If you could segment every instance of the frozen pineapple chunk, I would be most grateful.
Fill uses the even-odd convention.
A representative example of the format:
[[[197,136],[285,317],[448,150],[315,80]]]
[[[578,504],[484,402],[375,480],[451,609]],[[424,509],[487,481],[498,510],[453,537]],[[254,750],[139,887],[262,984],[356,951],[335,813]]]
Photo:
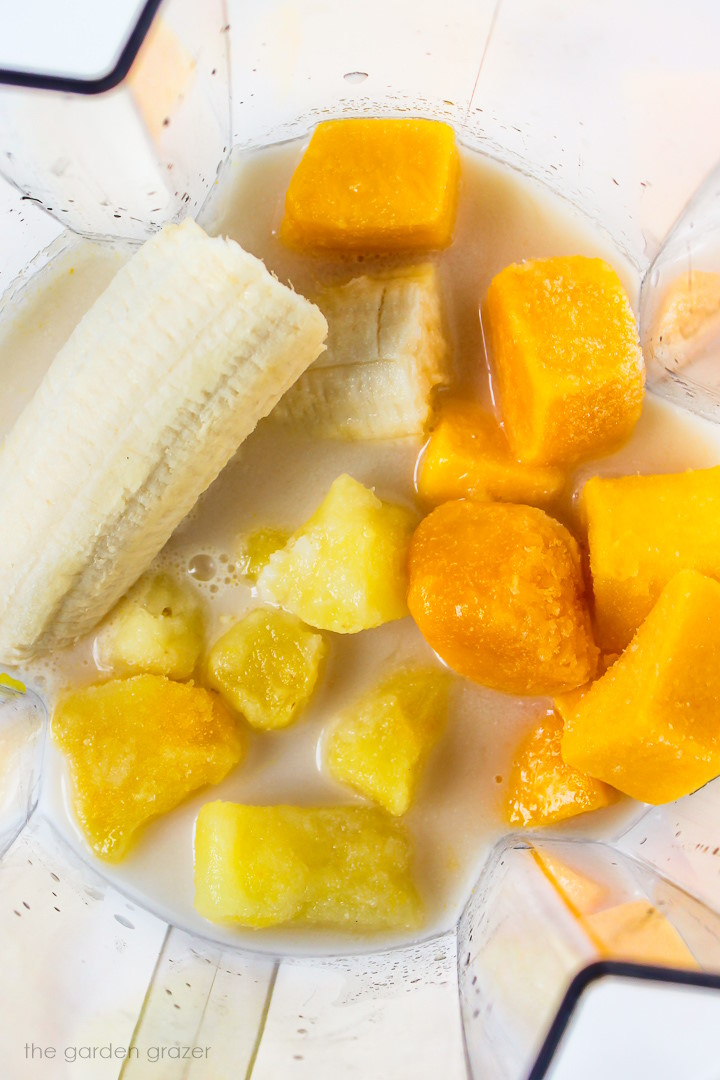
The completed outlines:
[[[580,505],[587,528],[598,637],[602,648],[617,650],[624,648],[653,606],[667,582],[680,570],[693,569],[711,577],[720,578],[720,467],[675,474],[592,478],[583,487]]]
[[[188,589],[182,587],[166,574],[143,576],[117,605],[99,632],[95,644],[95,656],[99,666],[120,673],[148,673],[183,679],[191,677],[203,645],[203,620],[201,606]]]
[[[512,452],[521,461],[533,464],[567,464],[604,452],[620,444],[631,432],[640,415],[643,397],[644,367],[634,316],[625,292],[615,271],[602,260],[577,256],[530,261],[505,267],[491,282],[486,298],[484,323],[502,416]]]
[[[412,802],[420,774],[430,751],[439,739],[446,724],[450,676],[440,670],[411,668],[396,671],[346,711],[328,733],[325,745],[325,762],[329,772],[338,781],[349,785],[396,816],[404,814]]]
[[[411,848],[403,829],[379,810],[356,807],[310,808],[286,806],[246,806],[223,802],[206,803],[198,815],[195,838],[195,907],[205,918],[259,928],[290,922],[359,931],[414,928],[422,923],[422,907],[411,878]]]
[[[193,791],[205,785],[217,783],[244,757],[245,741],[235,721],[220,699],[204,689],[153,675],[140,675],[70,692],[60,699],[51,721],[54,740],[66,756],[71,778],[74,809],[88,842],[97,856],[115,862],[125,855],[137,830],[153,817],[171,810]]]
[[[290,246],[310,250],[359,250],[372,252],[439,249],[448,245],[452,238],[457,198],[459,160],[452,129],[444,123],[421,119],[352,118],[319,123],[287,189],[281,236]]]
[[[313,693],[326,648],[322,635],[306,627],[293,615],[274,609],[259,608],[251,612],[222,636],[211,648],[207,662],[208,683],[222,695],[229,704],[243,715],[252,727],[267,730],[286,727],[297,719]]]
[[[258,579],[258,589],[263,598],[275,601],[311,626],[340,633],[355,633],[407,615],[407,553],[414,522],[412,514],[404,508],[381,502],[373,493],[348,475],[341,475],[334,482],[324,500],[309,520],[290,539],[285,548],[273,554]]]
[[[655,804],[673,801],[699,788],[720,773],[720,583],[692,571],[682,571],[671,580],[627,649],[605,674],[584,694],[574,708],[564,707],[565,728],[561,746],[564,761],[639,800]]]
[[[605,956],[611,959],[639,963],[694,969],[700,968],[696,960],[674,925],[655,907],[645,899],[622,903],[585,916],[583,924]]]
[[[240,538],[237,550],[238,570],[254,584],[274,552],[285,546],[290,536],[289,531],[276,528],[261,528]]]
[[[618,794],[608,785],[565,764],[561,756],[562,720],[556,713],[548,713],[521,742],[514,757],[509,783],[506,807],[508,822],[525,827],[545,826],[584,813],[608,806],[616,800]]]
[[[512,455],[504,433],[492,414],[476,403],[451,400],[443,404],[422,459],[418,480],[418,494],[433,504],[468,497],[478,501],[494,499],[533,505],[544,504],[559,494],[564,485],[565,475],[559,467],[529,465],[518,462]]]
[[[371,277],[358,277],[343,285],[326,288],[316,299],[328,322],[327,350],[315,361],[283,397],[272,414],[274,418],[320,436],[353,439],[391,438],[422,434],[429,414],[431,393],[437,385],[450,380],[450,356],[443,330],[443,317],[438,274],[434,265],[426,264]]]

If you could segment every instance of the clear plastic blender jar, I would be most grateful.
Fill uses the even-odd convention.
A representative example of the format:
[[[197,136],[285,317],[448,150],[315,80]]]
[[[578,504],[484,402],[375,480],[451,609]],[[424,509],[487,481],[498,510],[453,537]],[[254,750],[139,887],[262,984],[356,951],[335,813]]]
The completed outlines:
[[[491,854],[456,927],[414,945],[361,956],[287,957],[248,952],[175,928],[111,886],[71,851],[37,807],[47,720],[41,698],[8,680],[0,689],[1,793],[2,1075],[105,1078],[366,1077],[706,1077],[717,1071],[713,1037],[720,1009],[720,880],[717,782],[675,804],[648,810],[601,842],[570,832],[506,837]],[[418,115],[449,121],[460,142],[541,181],[601,227],[636,272],[649,390],[717,422],[720,380],[713,368],[713,341],[691,356],[682,342],[660,349],[655,328],[668,282],[693,269],[720,270],[718,178],[720,73],[715,52],[720,19],[712,5],[584,4],[526,0],[467,2],[236,3],[171,1],[130,6],[83,69],[58,46],[57,55],[28,53],[16,70],[6,70],[0,100],[3,241],[0,274],[6,311],[32,274],[84,235],[103,245],[144,239],[163,222],[200,214],[231,161],[249,150],[305,135],[320,120],[335,116]],[[18,366],[2,374],[5,387],[22,395],[36,376]],[[609,932],[597,913],[620,908],[632,917]],[[8,69],[15,55],[9,37],[0,64]]]

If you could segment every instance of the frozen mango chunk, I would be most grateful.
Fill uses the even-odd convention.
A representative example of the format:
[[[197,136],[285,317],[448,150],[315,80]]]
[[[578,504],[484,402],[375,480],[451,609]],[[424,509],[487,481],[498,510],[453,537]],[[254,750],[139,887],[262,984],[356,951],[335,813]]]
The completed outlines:
[[[162,676],[140,675],[66,693],[59,701],[52,719],[52,735],[68,761],[75,814],[92,849],[99,857],[115,862],[125,855],[138,829],[151,818],[171,810],[193,791],[207,784],[218,783],[245,754],[245,739],[232,715],[216,695],[193,685],[174,682]]]
[[[682,968],[699,969],[698,963],[676,928],[660,911],[646,900],[641,899],[623,903],[585,916],[583,924],[606,957],[616,960]]]
[[[195,908],[207,919],[258,928],[286,923],[332,927],[350,931],[364,931],[413,928],[422,924],[422,906],[411,877],[411,847],[402,827],[379,810],[359,807],[310,808],[287,806],[244,806],[220,801],[204,805],[197,819],[195,839]]]
[[[681,571],[668,584],[625,652],[581,699],[574,709],[565,709],[565,728],[561,746],[564,762],[602,780],[638,800],[656,804],[668,802],[689,794],[720,773],[720,583],[692,571]]]
[[[553,703],[556,711],[563,721],[569,713],[573,711],[591,687],[592,683],[590,682],[580,687],[555,695]],[[619,653],[601,653],[597,664],[596,679],[605,673],[619,657]]]
[[[439,249],[448,245],[452,239],[459,173],[459,160],[452,129],[444,123],[422,119],[352,118],[319,123],[291,179],[286,196],[281,236],[287,244],[301,249],[382,251]]]
[[[340,633],[355,633],[407,615],[407,552],[414,523],[413,515],[405,508],[384,503],[359,482],[344,474],[335,480],[324,500],[309,520],[290,539],[285,547],[273,554],[258,579],[258,588],[263,598],[275,601],[311,626]]]
[[[285,546],[290,536],[290,531],[278,528],[267,527],[255,530],[239,539],[237,549],[237,563],[239,572],[254,584],[268,562],[272,554]]]
[[[176,679],[186,679],[192,675],[203,645],[204,629],[201,605],[189,589],[183,587],[165,573],[142,577],[113,610],[95,639],[95,658],[100,667],[119,673],[147,673],[167,676]]]
[[[349,785],[396,816],[404,814],[409,808],[414,796],[420,774],[429,753],[440,737],[446,724],[450,676],[437,669],[406,668],[394,672],[343,713],[326,737],[324,758],[329,772],[338,781]]]
[[[672,576],[682,569],[693,569],[711,577],[720,578],[720,467],[675,474],[610,478],[594,477],[585,484],[581,496],[580,506],[587,528],[598,638],[602,648],[620,650],[626,646]]]
[[[459,673],[492,688],[515,694],[545,694],[580,686],[594,676],[597,660],[577,543],[567,529],[538,508],[503,503],[481,503],[463,500],[441,504],[420,524],[413,537],[409,557],[409,609],[426,640],[448,665]]]
[[[484,322],[490,353],[492,371],[505,428],[513,454],[523,462],[535,464],[566,464],[604,452],[618,445],[629,435],[640,416],[644,383],[644,365],[632,308],[615,271],[602,260],[575,256],[531,261],[507,267],[492,280],[485,301]]]
[[[316,299],[328,322],[327,348],[286,393],[272,412],[273,418],[319,436],[352,439],[394,438],[422,434],[430,411],[431,394],[439,384],[448,382],[451,376],[450,352],[444,333],[439,277],[436,267],[429,263],[370,277],[358,277],[343,285],[325,288]]]
[[[609,886],[599,882],[571,866],[546,847],[533,849],[533,856],[549,880],[576,915],[589,914],[605,904],[609,894]]]
[[[506,814],[509,823],[526,827],[545,826],[584,813],[608,806],[616,800],[618,794],[606,784],[575,769],[564,762],[561,755],[562,719],[555,712],[545,715],[520,743],[514,757],[507,793]]]
[[[241,713],[252,727],[269,730],[286,727],[297,719],[312,696],[326,649],[322,635],[308,628],[295,616],[275,609],[258,608],[252,611],[230,629],[212,647],[207,658],[207,680],[209,685],[220,692],[229,705]]]
[[[536,466],[519,463],[512,455],[504,432],[490,412],[475,403],[452,400],[443,404],[422,459],[418,477],[418,494],[429,502],[436,503],[467,497],[477,500],[497,500],[534,504],[547,502],[559,494],[564,485],[565,475],[560,468],[553,466]]]

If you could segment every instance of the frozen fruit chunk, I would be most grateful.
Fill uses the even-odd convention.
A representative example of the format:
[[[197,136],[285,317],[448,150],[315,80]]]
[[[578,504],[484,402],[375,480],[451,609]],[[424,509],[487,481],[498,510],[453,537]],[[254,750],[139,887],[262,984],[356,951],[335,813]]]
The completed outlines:
[[[433,264],[425,264],[370,277],[358,277],[343,285],[326,288],[316,300],[329,324],[327,348],[282,398],[272,414],[273,418],[321,436],[354,439],[392,438],[422,434],[430,411],[430,397],[435,387],[451,377],[449,348],[445,340],[438,271]]]
[[[237,551],[238,567],[240,573],[254,583],[268,562],[272,554],[285,546],[290,536],[290,531],[277,528],[260,528],[240,538]]]
[[[312,696],[326,648],[322,635],[306,627],[293,615],[273,609],[258,608],[252,611],[222,636],[211,648],[207,662],[208,684],[220,692],[229,705],[241,713],[252,727],[269,730],[286,727],[296,720]]]
[[[52,737],[66,756],[72,783],[74,809],[88,841],[98,856],[115,862],[124,856],[137,830],[148,820],[175,807],[189,794],[204,785],[218,783],[245,754],[245,740],[235,721],[219,698],[206,690],[153,675],[140,675],[72,691],[61,698],[52,718]]]
[[[407,615],[407,551],[414,522],[409,510],[382,502],[368,489],[348,475],[341,475],[334,482],[324,500],[309,520],[291,538],[283,549],[274,553],[257,580],[261,597],[275,601],[313,627],[343,633],[355,633]]]
[[[563,721],[569,713],[573,711],[591,687],[592,683],[590,682],[580,687],[555,695],[553,703],[556,711]],[[597,679],[606,672],[619,657],[619,653],[601,653],[598,662],[596,674]]]
[[[675,474],[610,478],[594,477],[583,486],[580,505],[587,527],[598,637],[602,648],[620,650],[626,646],[672,576],[682,569],[693,569],[708,576],[720,578],[720,467]]]
[[[543,826],[607,806],[616,800],[617,794],[611,787],[565,764],[561,755],[562,720],[555,712],[544,715],[538,725],[522,740],[515,754],[509,781],[506,808],[507,820],[512,824],[528,827]]]
[[[475,403],[458,401],[449,401],[443,404],[422,459],[418,480],[418,493],[429,502],[436,503],[467,497],[477,500],[499,500],[531,504],[544,503],[558,495],[564,486],[565,476],[560,468],[552,466],[536,466],[519,463],[512,455],[504,432],[490,412]]]
[[[662,306],[654,325],[651,342],[651,348],[655,358],[669,369],[678,369],[690,363],[712,344],[720,333],[720,273],[703,271],[689,267],[670,284],[663,298]]]
[[[443,504],[423,520],[413,536],[409,558],[409,608],[425,639],[450,667],[484,685],[515,694],[544,694],[580,686],[594,675],[597,658],[586,600],[578,546],[566,528],[539,509],[515,504],[457,501]]]
[[[577,915],[589,914],[605,903],[609,894],[609,886],[589,877],[576,868],[569,865],[545,847],[533,849],[533,856],[551,883]]]
[[[447,124],[423,119],[362,119],[352,118],[319,123],[291,180],[286,195],[281,237],[290,245],[304,249],[345,249],[371,251],[442,249],[451,242],[455,216],[459,170],[459,160],[452,129]]]
[[[485,305],[485,329],[489,344],[491,364],[506,432],[514,455],[524,462],[538,464],[564,464],[607,451],[627,438],[639,418],[643,399],[644,365],[632,309],[615,270],[601,260],[576,256],[531,261],[506,267],[490,282]]]
[[[204,632],[202,610],[199,602],[188,589],[181,586],[166,574],[143,576],[117,605],[100,631],[95,642],[95,656],[99,666],[120,673],[149,673],[185,680],[192,675],[202,648]]]
[[[205,918],[260,928],[288,922],[362,931],[418,927],[422,920],[422,907],[410,875],[411,853],[409,841],[401,826],[379,810],[356,807],[311,808],[287,806],[249,806],[218,802],[206,804],[198,815],[195,838],[195,907]]]
[[[697,789],[720,773],[720,584],[693,571],[682,571],[671,580],[627,649],[602,678],[595,682],[574,709],[566,709],[562,753],[565,762],[606,782],[638,800],[656,804],[672,801]]]
[[[582,923],[606,957],[616,960],[665,966],[697,969],[699,965],[677,930],[661,912],[645,899],[626,902],[585,916]]]
[[[420,774],[429,753],[442,734],[446,723],[449,687],[449,675],[436,669],[406,668],[394,672],[352,706],[348,708],[328,733],[325,744],[325,760],[328,770],[337,781],[351,786],[396,816],[404,814],[412,802]]]

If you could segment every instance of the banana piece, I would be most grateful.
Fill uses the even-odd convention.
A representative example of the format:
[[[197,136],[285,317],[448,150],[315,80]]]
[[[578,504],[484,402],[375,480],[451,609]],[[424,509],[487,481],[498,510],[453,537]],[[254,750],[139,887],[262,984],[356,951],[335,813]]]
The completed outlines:
[[[654,356],[670,370],[682,368],[700,356],[705,349],[714,344],[720,333],[720,273],[694,270],[677,277],[670,285],[664,297],[661,311],[655,325],[651,343]]]
[[[229,240],[209,237],[189,219],[181,225],[168,225],[128,261],[75,329],[0,450],[0,658],[11,663],[65,645],[92,629],[147,567],[174,530],[258,422],[321,351],[327,327],[319,309],[275,280],[260,261]]]
[[[363,275],[341,286],[325,288],[316,301],[328,320],[328,349],[298,380],[273,412],[273,419],[321,436],[354,439],[389,438],[422,434],[430,411],[430,394],[435,386],[450,379],[450,355],[443,331],[443,319],[438,273],[433,264],[425,264],[372,277]]]

